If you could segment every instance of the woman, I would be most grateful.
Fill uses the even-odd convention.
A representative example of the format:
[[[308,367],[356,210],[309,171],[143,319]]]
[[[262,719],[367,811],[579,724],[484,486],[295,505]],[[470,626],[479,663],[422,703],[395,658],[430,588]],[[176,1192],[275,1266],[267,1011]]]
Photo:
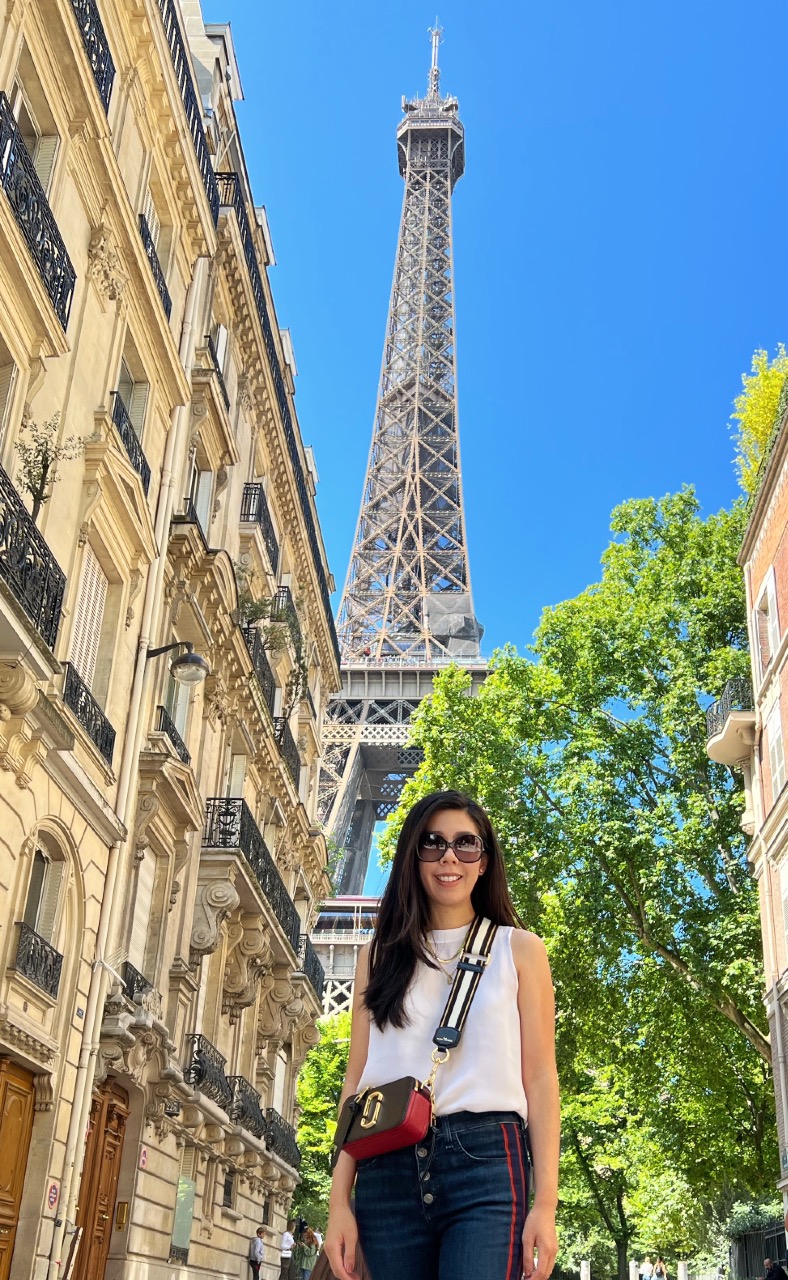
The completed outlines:
[[[544,944],[520,927],[507,888],[503,858],[488,816],[478,804],[460,793],[448,791],[430,794],[412,807],[403,824],[372,943],[360,953],[356,973],[349,1059],[340,1108],[347,1096],[410,1074],[423,1081],[430,1072],[433,1033],[439,1023],[467,931],[477,915],[499,924],[488,965],[477,988],[460,1044],[436,1075],[434,1125],[419,1145],[357,1162],[343,1150],[334,1169],[324,1249],[337,1280],[354,1280],[359,1236],[373,1280],[520,1280],[521,1275],[548,1280],[557,1251],[555,1226],[559,1137],[558,1085],[555,1065],[553,989]],[[524,1128],[526,1116],[535,1176],[535,1198],[528,1212]],[[358,1228],[349,1202],[354,1183]]]
[[[300,1241],[296,1248],[296,1263],[300,1273],[299,1280],[309,1280],[317,1260],[318,1250],[318,1241],[311,1228],[306,1228]]]

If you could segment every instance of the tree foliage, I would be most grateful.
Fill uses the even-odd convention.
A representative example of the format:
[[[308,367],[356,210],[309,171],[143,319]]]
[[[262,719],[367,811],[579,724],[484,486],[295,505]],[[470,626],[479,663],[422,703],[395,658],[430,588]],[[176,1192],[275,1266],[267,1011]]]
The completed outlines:
[[[28,494],[32,500],[32,521],[36,522],[42,506],[50,499],[53,486],[59,478],[58,466],[63,461],[72,460],[81,455],[85,447],[86,439],[71,435],[58,443],[57,439],[61,414],[57,412],[41,425],[25,414],[22,423],[22,434],[15,443],[15,448],[20,460],[16,478],[17,487]]]
[[[299,1075],[296,1098],[300,1114],[297,1130],[297,1142],[302,1153],[301,1180],[294,1201],[294,1211],[304,1216],[311,1226],[323,1229],[325,1225],[331,1178],[331,1154],[339,1101],[347,1066],[351,1021],[351,1014],[346,1011],[319,1021],[321,1040],[308,1054]]]
[[[764,349],[756,350],[753,356],[750,374],[742,375],[743,390],[734,402],[735,408],[731,417],[739,423],[735,436],[735,463],[741,488],[749,495],[755,490],[759,468],[776,422],[788,371],[788,354],[782,342],[772,360]]]
[[[566,1109],[562,1222],[569,1239],[582,1237],[587,1248],[617,1248],[619,1272],[629,1244],[649,1232],[644,1248],[684,1251],[701,1238],[721,1205],[729,1209],[736,1186],[744,1194],[760,1192],[774,1174],[773,1101],[769,1075],[770,1048],[761,1002],[760,937],[755,887],[748,875],[739,781],[706,755],[705,709],[730,677],[747,673],[745,604],[736,556],[742,532],[743,506],[702,519],[690,489],[663,499],[626,502],[612,514],[613,540],[603,555],[601,580],[575,598],[545,611],[528,656],[499,652],[479,696],[470,698],[468,675],[455,668],[444,673],[414,719],[413,736],[425,757],[383,839],[388,854],[402,815],[416,797],[440,786],[467,790],[486,806],[502,839],[513,895],[524,919],[547,939],[557,987],[559,1064]],[[676,1209],[689,1187],[700,1216]],[[597,1239],[606,1214],[606,1244]]]

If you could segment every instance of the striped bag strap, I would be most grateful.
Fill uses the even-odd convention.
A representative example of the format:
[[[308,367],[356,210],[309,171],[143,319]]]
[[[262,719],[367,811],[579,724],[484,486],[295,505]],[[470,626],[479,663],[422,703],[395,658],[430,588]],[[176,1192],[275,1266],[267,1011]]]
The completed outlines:
[[[492,947],[498,926],[487,918],[476,917],[466,938],[455,973],[451,990],[439,1025],[433,1037],[433,1043],[440,1049],[447,1050],[455,1048],[459,1043],[469,1010],[484,971],[489,961]]]

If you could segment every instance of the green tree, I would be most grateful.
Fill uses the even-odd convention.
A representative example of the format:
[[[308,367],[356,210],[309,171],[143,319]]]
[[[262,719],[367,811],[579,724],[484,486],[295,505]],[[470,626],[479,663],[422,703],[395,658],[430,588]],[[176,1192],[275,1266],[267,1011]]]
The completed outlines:
[[[299,1075],[296,1096],[300,1114],[297,1131],[297,1141],[302,1154],[301,1181],[295,1195],[294,1211],[304,1216],[311,1226],[323,1229],[325,1225],[331,1178],[331,1158],[337,1111],[347,1065],[350,1034],[351,1016],[349,1012],[321,1019],[318,1025],[321,1033],[320,1042],[308,1053]]]
[[[674,1205],[684,1183],[704,1199],[706,1223],[736,1183],[745,1193],[761,1191],[775,1172],[769,1042],[761,1002],[762,976],[756,890],[747,872],[740,782],[706,756],[705,709],[730,677],[748,672],[745,608],[737,554],[743,526],[743,505],[702,520],[693,491],[688,489],[660,500],[627,501],[612,514],[613,540],[602,557],[602,578],[577,597],[545,611],[529,655],[503,650],[477,698],[468,697],[469,677],[455,668],[444,673],[414,719],[413,738],[426,755],[383,839],[388,854],[404,811],[420,793],[446,785],[469,791],[487,807],[502,838],[513,895],[524,919],[548,942],[557,987],[559,1068],[570,1120],[563,1155],[576,1205],[562,1204],[562,1224],[581,1231],[584,1215],[601,1213],[583,1156],[609,1202],[608,1236],[624,1258],[624,1238],[637,1239],[647,1206],[665,1244],[676,1235]],[[661,1169],[662,1196],[641,1194],[635,1175],[645,1142],[651,1143],[649,1165]],[[599,1110],[614,1098],[622,1113],[600,1123]],[[689,1233],[700,1247],[703,1231],[697,1223]]]
[[[782,415],[786,407],[783,398],[788,370],[788,356],[785,347],[781,342],[773,359],[761,348],[753,354],[750,374],[742,375],[743,390],[734,402],[735,409],[731,417],[739,423],[735,436],[735,463],[741,488],[748,496],[755,491],[759,469],[777,421]]]
[[[22,423],[22,434],[15,443],[15,448],[20,460],[16,478],[17,487],[32,498],[32,521],[36,523],[41,507],[50,499],[53,485],[59,478],[58,466],[62,461],[75,459],[84,451],[86,440],[73,435],[57,443],[60,415],[58,411],[48,420],[40,425],[25,414]]]

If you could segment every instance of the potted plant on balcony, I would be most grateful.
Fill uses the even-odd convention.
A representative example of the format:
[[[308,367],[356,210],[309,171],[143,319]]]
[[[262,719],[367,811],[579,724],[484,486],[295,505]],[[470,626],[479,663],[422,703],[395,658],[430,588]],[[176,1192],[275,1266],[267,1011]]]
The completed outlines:
[[[75,459],[84,452],[86,439],[71,435],[58,442],[60,411],[41,424],[31,418],[27,412],[23,415],[21,427],[24,435],[15,442],[15,448],[20,460],[16,481],[17,488],[30,496],[32,503],[31,517],[35,524],[42,506],[50,499],[54,484],[59,478],[58,465],[63,461]]]

